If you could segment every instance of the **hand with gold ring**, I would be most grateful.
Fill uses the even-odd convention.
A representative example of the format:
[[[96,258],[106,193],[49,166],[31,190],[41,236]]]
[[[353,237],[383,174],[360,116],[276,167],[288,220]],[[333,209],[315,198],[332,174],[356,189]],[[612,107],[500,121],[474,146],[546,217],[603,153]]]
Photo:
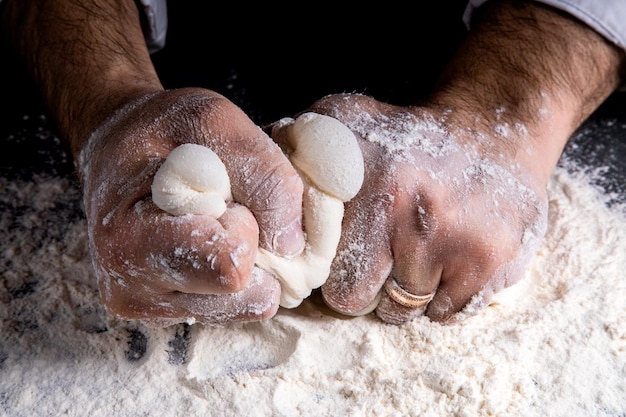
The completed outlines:
[[[409,108],[389,105],[365,96],[343,95],[324,98],[313,106],[316,112],[328,114],[340,120],[354,132],[359,140],[365,163],[365,178],[360,192],[346,204],[342,235],[329,277],[321,289],[324,300],[334,310],[349,315],[359,315],[374,311],[384,321],[398,324],[424,314],[437,321],[446,321],[469,304],[480,306],[488,303],[494,293],[521,279],[545,232],[547,221],[546,178],[537,178],[531,168],[532,164],[500,147],[479,148],[456,123],[455,114],[439,113],[427,108]]]
[[[534,2],[520,4],[504,1],[486,3],[472,23],[471,33],[445,69],[436,88],[416,106],[396,106],[361,95],[343,95],[324,97],[309,110],[335,117],[351,129],[359,139],[365,162],[364,184],[357,196],[346,204],[342,235],[329,278],[321,289],[327,305],[344,314],[361,314],[373,310],[386,322],[401,323],[423,314],[438,322],[450,321],[458,311],[476,312],[490,301],[494,293],[521,280],[546,231],[548,208],[546,185],[572,132],[620,85],[620,71],[624,53],[580,22]]]

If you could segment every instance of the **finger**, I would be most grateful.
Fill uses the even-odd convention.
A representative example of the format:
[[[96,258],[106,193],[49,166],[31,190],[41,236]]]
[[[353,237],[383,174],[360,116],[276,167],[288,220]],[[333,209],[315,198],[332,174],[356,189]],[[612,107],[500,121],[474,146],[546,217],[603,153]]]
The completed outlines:
[[[356,201],[346,204],[342,235],[338,248],[337,254],[332,263],[330,276],[322,288],[322,294],[326,303],[335,310],[343,314],[354,315],[364,314],[371,306],[375,306],[381,288],[392,268],[392,259],[387,232],[389,202],[387,197],[381,196],[370,198],[357,196]]]
[[[223,215],[217,220],[207,216],[198,215],[172,216],[159,211],[153,205],[145,211],[134,211],[136,218],[131,220],[130,224],[144,225],[141,229],[143,236],[132,238],[142,246],[133,254],[127,254],[138,258],[133,261],[137,265],[143,265],[143,272],[140,276],[153,277],[154,281],[149,284],[155,287],[160,287],[164,291],[178,291],[184,293],[213,294],[223,294],[241,291],[249,285],[251,275],[258,245],[258,229],[253,215],[243,206],[231,204]]]
[[[286,117],[267,125],[263,126],[262,129],[283,151],[289,150],[290,146],[288,140],[288,135],[289,129],[292,124],[295,120],[294,118]]]
[[[244,173],[245,178],[239,178],[238,184],[245,184],[245,187],[233,185],[233,195],[235,200],[248,207],[255,216],[259,228],[259,243],[261,247],[282,256],[293,256],[301,253],[304,247],[304,238],[302,222],[302,200],[303,186],[300,178],[295,172],[291,165],[283,155],[278,156],[273,155],[273,161],[254,167],[250,166],[248,171]]]
[[[233,125],[224,127],[226,133],[217,141],[211,143],[211,147],[220,157],[226,166],[230,177],[233,197],[238,202],[251,210],[259,226],[259,240],[260,246],[281,255],[288,256],[300,253],[304,246],[304,236],[301,223],[303,186],[299,176],[282,151],[261,129],[252,123],[242,111],[235,107],[229,109],[229,120],[220,122]]]
[[[392,272],[384,287],[381,302],[376,311],[379,318],[386,322],[398,324],[408,321],[423,314],[438,286],[441,277],[442,269],[434,241],[437,229],[436,221],[431,214],[433,210],[423,196],[419,200],[407,201],[415,193],[404,193],[396,195],[396,211],[394,211],[394,230],[392,242],[394,265]]]
[[[493,296],[494,292],[514,281],[519,274],[523,272],[522,259],[517,257],[514,242],[499,235],[493,235],[489,232],[482,231],[481,240],[476,239],[480,231],[475,228],[469,228],[464,234],[458,234],[454,242],[448,242],[446,246],[442,251],[442,258],[445,262],[440,282],[437,291],[428,306],[425,314],[434,321],[443,322],[450,321],[455,314],[466,308],[476,311],[488,304]]]
[[[132,319],[138,319],[151,326],[162,327],[183,322],[191,323],[196,322],[206,324],[222,324],[238,322],[248,322],[264,320],[274,316],[279,308],[280,292],[280,285],[270,274],[255,267],[252,274],[252,279],[248,288],[237,293],[217,295],[205,294],[194,294],[175,292],[170,292],[133,300],[128,304],[125,317]]]
[[[482,292],[478,287],[471,291],[459,285],[459,282],[477,282],[475,275],[472,271],[460,271],[458,275],[448,276],[443,278],[433,298],[430,302],[425,313],[431,319],[438,322],[447,322],[451,320],[455,314],[459,312],[471,302],[473,296]],[[481,301],[475,305],[478,307],[483,305],[482,301],[486,302],[490,299],[493,294],[490,290],[482,293],[479,297]]]
[[[424,314],[438,287],[442,271],[429,257],[424,250],[417,249],[412,250],[404,248],[397,254],[394,250],[394,269],[385,283],[381,297],[381,301],[376,310],[377,316],[382,320],[389,323],[400,324],[411,320]]]

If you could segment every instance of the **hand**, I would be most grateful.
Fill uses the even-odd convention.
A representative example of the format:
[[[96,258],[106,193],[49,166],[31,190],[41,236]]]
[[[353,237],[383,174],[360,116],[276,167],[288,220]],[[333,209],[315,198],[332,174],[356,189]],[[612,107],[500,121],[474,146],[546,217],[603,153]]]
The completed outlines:
[[[377,294],[381,294],[376,315],[388,322],[401,323],[423,313],[436,321],[448,321],[464,307],[469,313],[488,303],[495,292],[520,280],[545,231],[547,211],[546,184],[570,135],[620,83],[620,70],[624,62],[624,52],[579,21],[537,2],[490,1],[479,9],[468,37],[450,62],[432,93],[417,107],[392,106],[367,97],[350,95],[330,96],[315,103],[310,110],[335,117],[351,128],[360,139],[366,166],[364,185],[359,194],[346,205],[342,237],[330,277],[321,290],[328,305],[342,313],[359,314],[377,303]]]
[[[259,320],[272,316],[278,308],[281,287],[272,276],[253,267],[258,246],[283,255],[291,255],[301,252],[304,242],[301,226],[302,184],[297,174],[280,150],[239,108],[223,97],[211,91],[199,89],[183,89],[149,94],[120,109],[92,135],[77,159],[82,180],[91,248],[101,293],[107,309],[116,316],[141,320],[160,325],[189,320],[207,323]],[[209,147],[222,159],[230,176],[234,201],[219,219],[198,215],[172,216],[160,210],[152,203],[150,189],[153,175],[172,149],[183,143],[198,143]]]
[[[386,280],[394,280],[403,290],[415,295],[433,295],[425,313],[434,320],[446,320],[471,302],[480,305],[487,303],[495,292],[514,283],[521,278],[546,229],[547,199],[543,185],[511,150],[512,135],[524,136],[524,132],[510,132],[508,141],[496,130],[476,141],[473,134],[462,128],[474,122],[455,119],[455,115],[418,107],[408,108],[389,105],[364,96],[346,95],[329,97],[313,105],[314,111],[335,117],[348,126],[360,139],[366,167],[364,184],[358,195],[346,204],[342,237],[329,279],[322,287],[323,298],[334,309],[351,315],[363,310],[382,292],[377,314],[385,321],[399,323],[423,313],[424,309],[403,306],[400,297],[391,298],[384,288]]]
[[[283,255],[299,253],[305,243],[300,223],[302,182],[278,147],[235,106],[223,97],[211,91],[196,89],[164,91],[153,65],[144,40],[137,4],[132,0],[117,1],[95,0],[87,7],[79,0],[53,1],[7,1],[3,3],[1,31],[24,62],[57,124],[59,134],[75,158],[82,182],[92,255],[104,303],[110,312],[123,318],[140,319],[161,325],[188,320],[210,323],[262,319],[273,315],[277,309],[280,289],[274,278],[253,268],[256,251],[259,246]],[[221,157],[231,178],[232,193],[235,201],[218,220],[197,216],[175,218],[156,209],[150,198],[152,177],[171,149],[185,141],[208,146]]]

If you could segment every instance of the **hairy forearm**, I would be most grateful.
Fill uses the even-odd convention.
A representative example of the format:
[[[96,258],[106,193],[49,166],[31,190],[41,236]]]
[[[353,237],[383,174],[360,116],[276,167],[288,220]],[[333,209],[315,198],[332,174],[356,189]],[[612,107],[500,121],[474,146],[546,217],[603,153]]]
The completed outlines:
[[[6,0],[1,20],[4,34],[24,62],[57,124],[60,133],[75,155],[80,150],[85,139],[92,130],[124,102],[148,91],[162,88],[155,73],[142,35],[137,8],[133,0],[114,1],[106,0]]]
[[[623,51],[611,44],[586,25],[556,10],[535,2],[510,0],[493,0],[481,8],[466,41],[444,74],[433,98],[435,102],[447,105],[452,102],[482,120],[493,120],[496,114],[500,124],[506,123],[510,126],[524,126],[533,140],[532,144],[541,150],[538,161],[544,168],[540,175],[545,179],[555,164],[569,136],[620,84],[624,59]],[[481,126],[488,129],[494,126]]]

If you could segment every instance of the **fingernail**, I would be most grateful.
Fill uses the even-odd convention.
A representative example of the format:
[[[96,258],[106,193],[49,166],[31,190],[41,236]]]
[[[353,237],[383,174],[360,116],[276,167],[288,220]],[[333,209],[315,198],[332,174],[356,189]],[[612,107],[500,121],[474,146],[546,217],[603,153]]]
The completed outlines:
[[[280,255],[288,257],[295,256],[301,253],[305,245],[304,233],[303,232],[301,220],[299,218],[282,230],[275,234],[271,245],[274,251]]]

